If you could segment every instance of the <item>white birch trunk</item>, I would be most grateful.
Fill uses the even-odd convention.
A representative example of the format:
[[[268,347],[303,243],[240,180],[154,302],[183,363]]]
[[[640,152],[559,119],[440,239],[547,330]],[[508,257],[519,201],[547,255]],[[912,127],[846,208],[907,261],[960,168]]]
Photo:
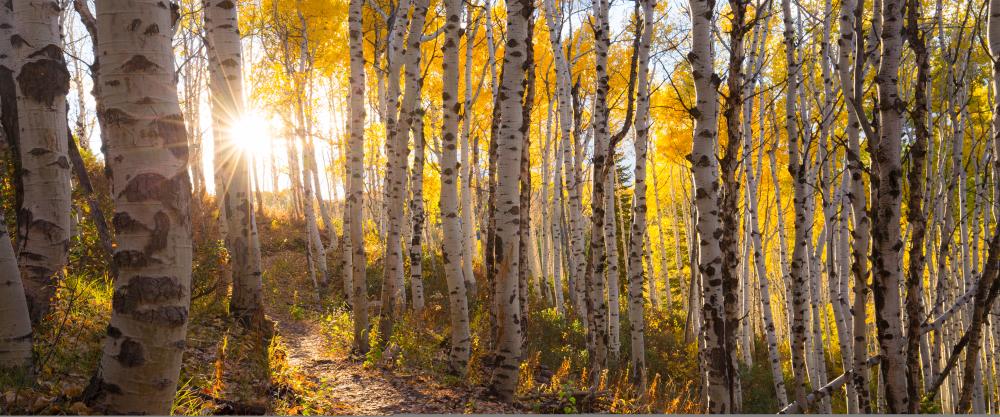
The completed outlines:
[[[18,260],[32,323],[39,323],[49,311],[51,297],[55,294],[57,276],[67,261],[70,237],[71,187],[68,155],[67,122],[65,109],[70,77],[64,60],[59,21],[61,9],[57,4],[39,0],[11,0],[13,7],[14,33],[10,39],[17,67],[15,75],[17,96],[20,166],[23,201],[18,213],[18,233],[17,246]]]
[[[344,271],[346,279],[351,283],[350,297],[354,318],[354,349],[363,354],[369,351],[368,314],[368,301],[366,268],[367,264],[363,232],[364,158],[364,138],[366,111],[365,106],[365,64],[363,42],[363,14],[364,0],[350,0],[348,15],[350,65],[350,88],[349,93],[350,127],[345,170],[348,174],[344,218],[345,234],[349,236],[345,241],[350,249],[348,257],[350,261],[349,268]]]
[[[155,0],[109,0],[97,2],[98,46],[102,67],[100,78],[108,128],[107,160],[112,172],[112,192],[115,202],[114,224],[118,233],[114,261],[120,269],[115,283],[113,309],[98,373],[92,380],[95,408],[113,414],[166,414],[171,410],[180,371],[188,318],[192,260],[191,226],[189,216],[191,186],[188,175],[188,146],[174,79],[174,58],[171,48],[171,10]]]
[[[259,327],[264,320],[259,242],[252,231],[256,216],[252,207],[248,159],[252,158],[235,143],[243,138],[234,137],[233,130],[243,112],[242,58],[237,9],[230,0],[204,0],[204,14],[210,77],[209,83],[212,95],[213,133],[216,144],[222,144],[221,152],[217,151],[215,155],[222,155],[224,159],[214,161],[221,167],[224,192],[220,208],[227,223],[226,247],[230,256],[233,284],[230,312],[239,321],[251,327]]]
[[[519,176],[523,144],[528,127],[523,122],[522,100],[524,93],[526,50],[527,45],[523,42],[530,30],[526,11],[532,7],[528,0],[507,0],[507,38],[503,64],[502,80],[499,87],[500,123],[498,148],[505,151],[499,153],[497,163],[497,196],[494,211],[497,243],[496,258],[496,296],[499,302],[497,319],[500,329],[500,336],[497,345],[498,367],[491,383],[492,391],[507,402],[513,398],[518,384],[520,363],[522,355],[521,310],[518,286],[518,273],[521,260],[518,246],[519,216]]]
[[[450,305],[451,327],[451,349],[449,355],[449,360],[452,370],[461,375],[465,374],[471,349],[471,339],[469,321],[469,313],[462,259],[463,236],[458,211],[457,181],[459,167],[457,162],[458,116],[458,83],[447,82],[443,84],[442,97],[443,116],[442,133],[441,185],[440,206],[444,238],[442,252]],[[459,72],[459,49],[462,33],[459,23],[463,7],[461,0],[446,0],[446,19],[443,52],[443,76],[445,80],[458,80]],[[418,0],[423,8],[425,14],[427,0]]]

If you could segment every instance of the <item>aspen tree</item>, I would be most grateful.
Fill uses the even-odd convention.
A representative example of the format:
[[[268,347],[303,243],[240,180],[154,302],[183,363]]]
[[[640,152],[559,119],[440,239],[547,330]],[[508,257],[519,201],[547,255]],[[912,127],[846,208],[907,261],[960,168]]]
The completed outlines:
[[[423,189],[423,178],[425,151],[424,127],[423,122],[424,110],[418,107],[414,112],[412,123],[413,149],[414,155],[410,181],[411,187],[410,212],[412,222],[409,250],[411,297],[414,311],[423,311],[425,304],[422,262],[423,264],[422,238],[425,220]]]
[[[860,30],[863,4],[856,0],[843,0],[840,7],[837,69],[842,93],[849,105],[845,106],[847,113],[847,124],[844,132],[847,137],[846,162],[850,180],[846,196],[851,208],[853,225],[850,270],[854,281],[853,290],[852,320],[853,360],[850,369],[859,369],[867,358],[867,340],[866,311],[868,288],[868,255],[870,236],[870,225],[867,213],[866,188],[862,177],[864,171],[860,157],[860,117],[866,116],[859,114],[860,105],[855,87],[860,83],[864,68],[864,37]],[[857,404],[859,412],[871,412],[867,372],[852,372],[851,384],[858,398]]]
[[[640,37],[637,60],[637,105],[635,121],[634,154],[635,158],[634,177],[635,184],[628,252],[629,273],[628,288],[628,312],[630,325],[631,349],[631,373],[639,382],[641,387],[646,387],[646,380],[644,302],[642,291],[643,281],[646,276],[643,269],[642,260],[644,244],[647,240],[646,166],[649,129],[651,122],[649,113],[650,101],[649,58],[654,26],[655,0],[642,0],[641,4],[642,16],[635,16],[642,30],[636,33]],[[649,269],[651,283],[655,281],[655,274]],[[655,286],[651,285],[650,289],[655,291]]]
[[[808,159],[808,155],[800,155],[799,137],[796,100],[798,96],[798,74],[800,66],[796,53],[798,43],[795,32],[790,0],[782,0],[783,30],[786,65],[788,66],[788,82],[786,86],[785,104],[786,130],[789,156],[788,170],[793,182],[793,204],[795,211],[795,235],[788,281],[791,295],[791,353],[796,385],[796,402],[804,409],[809,409],[809,404],[806,397],[808,384],[806,358],[806,342],[807,316],[806,301],[808,288],[806,281],[807,246],[811,238],[811,224],[806,217],[806,209],[807,191],[805,165],[800,159]]]
[[[933,139],[927,125],[929,75],[930,67],[924,32],[919,28],[918,18],[920,11],[919,1],[908,0],[906,6],[906,27],[907,43],[914,53],[917,67],[917,77],[914,84],[914,107],[910,114],[916,133],[909,150],[911,165],[909,175],[909,191],[907,221],[911,228],[908,271],[906,278],[906,310],[907,322],[906,335],[907,339],[906,354],[907,395],[910,399],[907,413],[915,413],[919,412],[920,364],[920,354],[921,330],[919,324],[924,316],[922,290],[925,264],[924,241],[927,229],[927,209],[923,205],[926,170],[924,166],[928,143]]]
[[[383,211],[386,216],[384,266],[379,324],[380,343],[385,344],[391,337],[394,323],[401,317],[403,306],[404,275],[402,255],[403,194],[405,189],[406,165],[408,150],[408,129],[401,127],[402,121],[408,117],[409,107],[400,103],[399,92],[401,84],[400,73],[404,63],[404,37],[409,21],[408,17],[411,0],[401,0],[397,5],[391,23],[386,54],[387,78],[387,89],[384,118],[386,134],[385,146],[386,162],[383,195]],[[422,33],[422,27],[414,29]],[[411,102],[415,103],[415,96]]]
[[[513,398],[517,387],[522,353],[521,310],[518,292],[518,273],[521,260],[517,236],[519,227],[519,172],[521,161],[521,148],[529,126],[523,124],[523,101],[526,66],[527,46],[524,42],[530,30],[528,12],[531,8],[530,0],[507,0],[507,37],[500,85],[498,89],[500,125],[497,147],[505,150],[497,155],[497,191],[494,212],[496,232],[496,296],[499,304],[497,319],[500,329],[497,345],[498,366],[490,388],[501,398],[508,401]]]
[[[442,87],[442,103],[443,113],[442,134],[441,185],[440,206],[443,230],[443,242],[442,253],[448,289],[451,323],[451,348],[449,354],[449,362],[453,372],[465,376],[471,349],[471,340],[468,303],[463,272],[462,254],[463,238],[458,210],[456,179],[458,175],[457,148],[459,115],[458,110],[459,46],[462,35],[460,24],[460,18],[463,12],[463,3],[459,0],[447,0],[445,4],[446,10],[445,37],[442,49],[443,58],[442,65],[444,80],[454,80],[445,82]],[[421,6],[426,10],[426,0],[417,0],[425,3]],[[415,46],[419,47],[419,39]]]
[[[606,283],[604,277],[608,262],[604,227],[606,210],[607,177],[613,164],[613,149],[608,128],[609,111],[607,101],[609,79],[607,71],[608,51],[610,45],[608,15],[609,4],[607,0],[594,0],[592,10],[592,26],[595,40],[595,68],[596,86],[592,118],[593,146],[592,166],[591,225],[590,253],[587,262],[586,281],[586,298],[588,327],[587,338],[590,363],[589,369],[591,373],[589,381],[595,387],[599,380],[599,374],[607,367],[609,340],[608,315],[608,305],[605,299]]]
[[[10,41],[14,32],[13,1],[0,1],[0,129],[2,129],[2,140],[0,146],[6,147],[9,152],[15,175],[13,183],[15,190],[15,207],[20,207],[18,200],[23,197],[18,194],[20,177],[19,170],[20,163],[17,145],[19,134],[17,103],[17,94],[14,76],[17,71],[17,66],[19,62],[16,58],[14,49]]]
[[[189,214],[191,187],[188,175],[188,146],[174,80],[174,61],[171,46],[171,10],[162,3],[151,0],[108,0],[97,3],[99,50],[102,66],[100,78],[108,128],[107,161],[111,166],[117,243],[114,259],[120,273],[115,283],[112,314],[97,375],[92,379],[88,395],[96,408],[110,413],[131,414],[166,414],[171,410],[180,370],[188,318],[192,260],[191,228]]]
[[[782,406],[788,403],[788,400],[780,358],[774,316],[771,305],[771,294],[766,262],[764,254],[765,246],[761,235],[759,218],[758,177],[751,166],[752,142],[753,135],[750,126],[753,109],[752,105],[744,107],[744,130],[748,138],[742,142],[742,162],[745,167],[747,189],[745,195],[750,238],[753,254],[753,262],[757,278],[762,317],[768,349],[768,357],[775,391],[778,401]],[[754,31],[754,45],[766,45],[767,34],[760,30],[758,25]],[[763,57],[756,54],[749,64],[753,74],[759,72],[763,62]],[[761,95],[759,112],[761,120],[760,128],[763,133],[763,118],[765,111],[763,94]],[[772,6],[769,0],[763,13],[769,12]],[[754,82],[745,87],[749,92],[753,91]],[[770,20],[770,16],[763,21],[763,26],[767,26]]]
[[[901,170],[902,102],[898,90],[898,72],[901,60],[902,44],[903,2],[899,0],[883,0],[882,9],[881,56],[876,80],[878,91],[880,125],[878,131],[879,136],[874,161],[877,178],[873,178],[874,202],[872,235],[873,239],[873,290],[879,348],[885,358],[880,367],[885,386],[885,398],[888,411],[892,413],[904,412],[909,409],[905,364],[905,342],[903,341],[900,284],[902,273],[900,266],[901,249],[900,208],[902,195]]]
[[[714,53],[711,34],[714,17],[713,2],[709,0],[690,0],[690,11],[692,48],[688,56],[695,84],[696,106],[691,112],[694,119],[694,126],[692,151],[689,157],[692,164],[697,212],[696,227],[699,237],[697,270],[700,276],[704,301],[702,305],[704,348],[707,369],[705,374],[707,410],[712,413],[727,413],[735,411],[727,373],[731,363],[724,344],[725,320],[723,288],[721,284],[722,254],[719,238],[724,233],[719,215],[718,191],[719,187],[719,162],[715,154],[718,137],[718,87],[721,81],[713,69]]]
[[[224,157],[214,163],[221,165],[224,182],[221,209],[225,214],[227,234],[226,243],[233,274],[233,288],[230,311],[238,320],[252,327],[259,327],[264,319],[259,244],[252,231],[255,215],[251,205],[248,161],[250,157],[235,143],[246,138],[233,137],[233,129],[243,112],[242,59],[237,7],[229,0],[204,0],[204,14],[212,98],[213,132],[217,144],[221,144],[223,149],[215,154]]]
[[[578,316],[583,318],[587,315],[581,286],[576,283],[581,282],[585,271],[583,231],[580,220],[582,216],[581,201],[582,184],[578,180],[580,176],[574,161],[572,140],[574,136],[574,109],[571,91],[572,77],[570,66],[562,42],[562,28],[564,19],[554,0],[543,0],[543,6],[546,16],[555,69],[557,106],[564,170],[566,194],[568,198],[567,205],[567,212],[568,227],[563,231],[569,242],[568,267],[566,272],[570,279],[568,288],[571,302]]]
[[[344,241],[350,243],[351,269],[343,272],[353,287],[350,297],[354,319],[354,347],[363,354],[369,351],[368,314],[368,302],[366,268],[367,264],[363,233],[364,153],[364,137],[366,113],[365,104],[365,63],[363,43],[363,14],[364,0],[350,0],[348,14],[350,62],[350,87],[348,96],[350,113],[350,134],[346,160],[347,184],[346,207],[344,213],[345,234],[350,236]]]
[[[67,122],[65,109],[70,77],[64,58],[60,33],[59,18],[62,10],[56,4],[38,0],[10,0],[13,8],[14,31],[10,40],[17,66],[15,75],[17,98],[19,170],[22,199],[18,213],[17,244],[18,259],[32,323],[38,324],[47,315],[56,287],[56,277],[67,261],[70,238],[71,186],[68,153]]]
[[[718,195],[719,213],[723,232],[719,239],[722,266],[720,273],[723,311],[722,344],[726,357],[724,366],[727,389],[731,397],[731,412],[740,412],[741,402],[735,394],[740,390],[738,370],[736,338],[739,316],[739,265],[742,258],[739,254],[739,207],[740,185],[737,178],[738,165],[741,159],[741,142],[745,140],[740,118],[744,104],[744,83],[745,37],[750,28],[746,21],[746,16],[748,0],[731,0],[729,20],[731,24],[728,34],[729,63],[726,81],[728,93],[724,96],[722,112],[726,125],[727,140],[724,153],[719,159],[721,190]]]
[[[611,168],[609,173],[605,178],[605,206],[603,232],[605,239],[605,251],[607,259],[607,273],[606,277],[608,308],[608,346],[610,356],[615,364],[620,354],[621,341],[620,328],[620,280],[617,238],[615,193],[616,175],[615,168]],[[613,163],[614,158],[609,156],[609,163]]]
[[[402,57],[406,82],[403,100],[396,132],[404,142],[408,133],[412,133],[415,148],[411,190],[412,196],[411,202],[412,232],[409,253],[411,264],[411,290],[413,294],[414,309],[422,311],[424,304],[422,269],[422,231],[424,223],[423,193],[424,137],[424,110],[419,104],[423,83],[421,71],[421,54],[420,47],[427,10],[427,0],[415,0],[410,32],[406,39],[406,48]]]
[[[473,19],[473,14],[470,10],[466,15],[466,26],[468,31],[465,35],[466,42],[465,55],[465,83],[462,124],[462,131],[459,163],[460,199],[461,214],[463,275],[467,292],[467,298],[474,298],[476,283],[473,268],[473,261],[475,254],[475,239],[472,202],[472,181],[475,175],[475,165],[471,162],[474,157],[470,148],[471,113],[474,100],[478,93],[474,97],[472,85],[473,53],[479,18]]]
[[[25,295],[17,265],[16,258],[7,229],[2,209],[0,211],[0,368],[7,369],[29,369],[32,364],[32,330]],[[0,25],[4,23],[1,16]],[[5,135],[0,134],[0,140]]]

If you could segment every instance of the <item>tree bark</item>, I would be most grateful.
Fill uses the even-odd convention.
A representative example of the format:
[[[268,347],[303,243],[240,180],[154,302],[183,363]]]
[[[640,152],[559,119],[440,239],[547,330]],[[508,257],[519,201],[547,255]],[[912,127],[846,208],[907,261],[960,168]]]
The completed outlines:
[[[701,278],[704,300],[702,309],[704,345],[702,349],[706,355],[706,384],[707,410],[711,413],[729,413],[735,411],[727,373],[730,368],[731,362],[725,347],[725,326],[724,296],[721,277],[723,264],[719,237],[724,233],[719,215],[719,162],[715,154],[718,138],[718,88],[721,80],[713,69],[714,53],[712,42],[712,27],[714,20],[713,2],[709,0],[690,0],[692,49],[688,56],[688,60],[692,67],[695,86],[696,107],[691,111],[694,121],[694,134],[692,150],[689,159],[692,164],[697,212],[696,227],[699,237],[699,254],[697,268]]]
[[[645,329],[644,312],[645,304],[642,290],[645,277],[642,261],[647,234],[646,172],[647,150],[651,122],[650,117],[649,58],[654,26],[655,0],[642,0],[641,5],[641,35],[637,32],[640,37],[637,62],[637,105],[635,121],[634,155],[635,159],[634,176],[635,185],[633,197],[632,220],[629,237],[628,258],[629,269],[628,294],[628,312],[630,325],[631,349],[630,373],[639,383],[640,389],[645,388],[647,380],[645,354]],[[655,275],[650,268],[650,282],[655,281]],[[651,290],[655,291],[655,286],[650,285]]]
[[[32,364],[32,329],[23,287],[18,269],[16,258],[3,215],[4,210],[0,207],[0,368],[28,370]],[[0,16],[0,24],[4,18]]]
[[[152,0],[108,0],[97,3],[99,49],[103,70],[100,77],[108,127],[108,162],[112,167],[112,190],[115,202],[114,220],[117,242],[114,260],[121,272],[114,289],[113,309],[100,366],[86,394],[97,409],[116,414],[167,414],[171,409],[181,365],[188,316],[192,259],[191,228],[189,214],[191,187],[188,175],[188,145],[174,80],[174,61],[171,46],[171,10]]]
[[[902,14],[903,2],[899,0],[884,0],[882,7],[881,57],[876,80],[878,87],[878,98],[880,123],[874,157],[877,175],[873,182],[875,197],[873,216],[873,289],[879,349],[885,358],[880,368],[885,385],[885,396],[888,413],[898,413],[908,411],[910,398],[907,394],[905,347],[902,330],[900,282],[902,277],[900,262],[902,246],[900,224],[902,190],[901,175],[901,160],[902,110],[905,105],[898,93],[898,72],[901,60],[902,38]]]
[[[497,320],[500,330],[496,353],[499,366],[491,383],[491,390],[507,402],[513,398],[518,384],[519,368],[522,354],[521,313],[518,285],[518,273],[521,260],[518,242],[519,216],[519,172],[521,160],[521,148],[529,126],[523,123],[522,99],[525,91],[526,51],[527,45],[523,42],[530,30],[528,12],[532,7],[529,0],[506,0],[507,10],[507,37],[501,80],[498,95],[500,121],[496,146],[504,151],[497,154],[497,191],[494,212],[496,232],[496,296],[499,303]]]
[[[363,354],[369,351],[368,314],[368,301],[366,268],[367,264],[363,232],[364,158],[364,138],[366,111],[365,106],[365,63],[363,41],[363,14],[364,0],[350,0],[348,14],[350,65],[350,83],[349,98],[350,120],[350,133],[345,170],[348,174],[347,184],[346,207],[344,213],[344,229],[349,238],[345,240],[349,245],[350,269],[344,271],[352,287],[350,297],[354,318],[354,349]]]
[[[464,242],[458,210],[457,179],[459,168],[457,158],[457,145],[459,125],[458,82],[445,82],[442,87],[442,104],[443,110],[440,208],[443,228],[443,242],[442,253],[449,296],[451,323],[451,348],[449,354],[449,363],[452,371],[462,376],[466,374],[471,347],[468,301],[466,295],[466,286],[463,270],[462,250]],[[445,80],[459,80],[459,49],[462,33],[459,22],[463,11],[463,3],[459,0],[446,0],[445,5],[446,9],[445,38],[442,49],[443,59],[443,76]],[[423,7],[426,12],[426,0],[420,0]],[[419,40],[413,45],[419,48]]]
[[[231,133],[243,112],[242,57],[237,9],[230,0],[204,0],[204,11],[207,49],[209,57],[210,84],[212,100],[213,134],[217,145],[221,144],[223,148],[215,154],[224,158],[214,162],[222,167],[224,183],[221,208],[225,213],[227,235],[226,243],[233,275],[233,288],[229,312],[240,322],[252,328],[257,328],[263,324],[264,318],[259,243],[252,231],[255,215],[251,201],[248,155],[236,143],[239,139]]]
[[[18,233],[17,247],[18,259],[30,314],[33,324],[41,322],[50,310],[50,299],[55,293],[57,276],[66,263],[70,244],[71,176],[68,155],[67,122],[65,109],[70,77],[64,59],[59,21],[61,8],[40,0],[12,0],[14,31],[11,42],[18,67],[14,78],[16,82],[19,135],[17,148],[20,155],[20,178],[23,200],[17,215]]]

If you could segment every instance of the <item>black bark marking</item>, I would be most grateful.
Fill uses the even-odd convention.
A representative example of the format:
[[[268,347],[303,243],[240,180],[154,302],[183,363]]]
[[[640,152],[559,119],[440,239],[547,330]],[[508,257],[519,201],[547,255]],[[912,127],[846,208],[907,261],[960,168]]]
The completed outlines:
[[[143,365],[145,362],[144,348],[141,344],[129,338],[125,338],[122,342],[119,349],[119,354],[115,358],[124,368],[131,368]]]
[[[65,96],[69,91],[70,74],[62,57],[62,50],[54,45],[49,45],[30,55],[29,59],[38,57],[42,58],[24,64],[17,77],[18,85],[25,96],[37,102],[53,106],[56,98]]]
[[[161,67],[151,61],[143,55],[135,55],[122,65],[121,70],[128,73],[135,72],[145,72],[155,70]]]
[[[157,119],[153,122],[157,132],[163,140],[163,144],[173,155],[179,159],[187,160],[189,152],[187,142],[187,136],[183,116],[179,114],[174,114],[161,117]]]

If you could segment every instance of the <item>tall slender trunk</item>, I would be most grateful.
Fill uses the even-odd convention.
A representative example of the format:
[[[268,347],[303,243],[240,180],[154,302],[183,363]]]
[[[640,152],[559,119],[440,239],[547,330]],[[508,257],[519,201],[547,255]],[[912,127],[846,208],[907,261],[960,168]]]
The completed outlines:
[[[877,174],[873,186],[875,192],[873,216],[873,290],[879,349],[885,357],[880,368],[885,384],[885,394],[887,410],[892,413],[904,412],[909,409],[910,398],[907,394],[905,354],[905,343],[902,332],[902,325],[900,283],[902,276],[900,265],[902,243],[900,227],[902,189],[901,153],[902,119],[903,103],[898,91],[898,72],[901,60],[902,38],[902,0],[884,0],[882,7],[881,57],[877,75],[880,126],[874,159]]]
[[[363,232],[364,156],[364,138],[366,111],[365,106],[365,63],[363,41],[363,14],[364,0],[350,0],[348,14],[350,65],[349,109],[350,113],[350,134],[346,160],[347,184],[346,207],[344,213],[344,229],[349,238],[345,239],[352,252],[347,252],[350,259],[350,270],[344,270],[345,277],[349,277],[352,287],[350,295],[354,318],[354,348],[363,354],[369,351],[368,314],[368,299],[366,269],[367,264]]]
[[[636,95],[637,105],[635,121],[634,155],[635,159],[634,178],[635,183],[628,251],[629,276],[628,285],[628,312],[630,325],[631,349],[630,373],[640,383],[640,387],[646,387],[646,380],[644,302],[642,291],[645,275],[642,262],[647,234],[646,172],[647,150],[651,120],[650,116],[649,59],[654,23],[655,0],[642,0],[641,32],[638,50],[637,73],[637,90]],[[655,283],[655,275],[650,268],[650,281]],[[650,285],[651,292],[655,290],[655,286]]]
[[[695,84],[696,105],[691,113],[694,119],[694,138],[690,158],[694,180],[697,215],[696,227],[700,240],[697,269],[701,278],[704,301],[702,305],[704,348],[706,355],[706,384],[707,410],[712,413],[728,413],[734,411],[727,373],[731,363],[724,342],[725,327],[724,296],[721,279],[722,255],[719,238],[724,233],[719,215],[719,163],[715,153],[718,139],[718,87],[721,80],[713,69],[714,53],[711,36],[714,19],[714,2],[707,0],[690,0],[692,48],[688,58],[691,65]]]
[[[232,131],[243,111],[242,71],[242,58],[237,9],[229,0],[205,0],[204,13],[212,98],[213,132],[217,144],[224,145],[221,151],[215,153],[224,157],[214,162],[221,165],[223,173],[222,179],[226,181],[220,209],[224,212],[228,231],[226,243],[233,275],[233,289],[230,304],[230,311],[238,321],[256,328],[264,321],[259,243],[252,233],[252,226],[256,218],[251,204],[250,175],[248,160],[251,156],[245,153],[235,142],[244,138],[233,137]]]
[[[595,41],[595,68],[596,86],[592,119],[594,137],[592,163],[591,229],[590,252],[586,267],[586,298],[588,327],[587,338],[591,376],[589,380],[594,388],[598,382],[600,374],[607,366],[609,340],[608,317],[608,307],[605,297],[606,286],[605,275],[608,262],[604,229],[606,205],[605,195],[607,183],[606,176],[611,174],[609,167],[613,165],[613,152],[609,152],[610,138],[608,127],[609,111],[607,101],[609,86],[609,79],[607,70],[610,29],[608,21],[609,5],[608,0],[594,0],[592,11],[592,25]]]
[[[570,246],[567,262],[568,267],[566,272],[569,279],[569,298],[578,316],[582,318],[586,316],[586,309],[577,282],[582,281],[585,265],[584,258],[584,244],[581,226],[579,220],[581,216],[581,191],[582,185],[578,180],[579,176],[574,164],[572,139],[574,135],[574,107],[571,93],[572,77],[569,63],[564,51],[561,38],[563,17],[561,11],[553,0],[542,0],[550,35],[549,37],[555,64],[557,110],[563,154],[563,161],[567,198],[567,214],[568,226],[564,231]]]
[[[70,237],[71,186],[67,136],[68,130],[65,109],[70,77],[64,59],[59,21],[62,8],[41,0],[11,0],[13,7],[14,33],[11,38],[16,65],[17,114],[19,121],[18,149],[20,156],[20,185],[24,197],[17,216],[18,234],[17,244],[18,260],[32,322],[37,324],[47,315],[56,287],[56,277],[67,261]]]
[[[413,146],[414,155],[410,181],[411,185],[410,213],[411,217],[411,232],[409,250],[411,296],[413,309],[418,312],[423,310],[425,306],[422,263],[423,259],[422,239],[425,220],[423,188],[423,180],[425,145],[423,120],[424,110],[418,107],[414,112],[412,124]]]
[[[925,42],[925,36],[918,23],[920,8],[919,1],[907,0],[907,42],[916,57],[917,73],[914,88],[914,108],[910,113],[916,132],[915,138],[910,147],[911,168],[909,174],[909,194],[907,220],[911,228],[908,270],[906,280],[906,299],[907,333],[906,358],[907,394],[910,399],[907,412],[914,413],[919,412],[920,370],[920,350],[921,336],[920,325],[924,313],[922,290],[925,264],[924,243],[927,227],[927,210],[923,203],[924,198],[925,160],[928,143],[933,139],[927,123],[929,76],[930,67],[929,56]]]
[[[500,124],[497,147],[505,150],[497,155],[497,192],[494,210],[496,233],[496,296],[499,303],[497,320],[500,330],[496,351],[498,367],[491,384],[492,390],[504,400],[513,399],[518,384],[519,370],[522,353],[521,314],[518,285],[518,276],[520,257],[518,241],[519,217],[519,172],[521,161],[521,149],[529,126],[523,123],[522,100],[524,96],[527,47],[524,41],[530,31],[528,11],[532,8],[530,0],[506,0],[507,10],[507,38],[500,87],[498,93]]]
[[[809,404],[806,397],[808,393],[808,382],[806,358],[807,308],[806,310],[807,290],[806,275],[808,248],[812,236],[811,229],[812,222],[806,215],[806,201],[809,197],[806,181],[806,164],[799,159],[808,160],[808,154],[800,155],[799,135],[797,118],[798,76],[800,64],[796,56],[797,41],[795,33],[795,22],[791,15],[791,0],[782,0],[783,27],[786,64],[788,68],[788,80],[785,99],[786,130],[789,156],[788,171],[793,181],[793,204],[795,212],[795,235],[788,284],[791,295],[791,353],[796,385],[796,400],[803,409],[809,409]]]
[[[385,143],[386,163],[383,196],[383,211],[386,215],[385,246],[379,327],[379,342],[384,345],[391,338],[394,324],[402,316],[404,299],[403,295],[404,285],[402,250],[402,237],[403,207],[408,147],[408,126],[403,126],[411,107],[400,103],[399,92],[401,84],[400,73],[404,63],[404,37],[409,21],[410,0],[401,0],[396,7],[389,34],[387,57],[387,89],[385,111],[386,138]],[[422,32],[423,25],[414,26],[416,32]],[[415,103],[416,97],[412,97],[410,103]]]
[[[740,117],[743,111],[745,40],[749,27],[746,22],[747,0],[734,0],[730,2],[729,56],[728,75],[726,80],[728,93],[724,96],[723,111],[728,139],[725,146],[725,152],[719,160],[720,176],[722,188],[718,198],[722,229],[729,232],[721,234],[719,245],[722,252],[721,282],[724,316],[722,341],[726,356],[725,371],[726,384],[730,397],[731,412],[740,412],[741,402],[735,394],[740,391],[739,368],[737,356],[736,335],[741,314],[739,310],[739,265],[742,258],[739,254],[739,208],[740,186],[737,173],[741,156],[741,144],[744,139]]]
[[[471,163],[474,156],[470,147],[470,134],[473,102],[474,100],[472,84],[473,53],[478,25],[478,19],[473,20],[471,11],[466,13],[466,26],[468,31],[465,35],[466,40],[465,59],[465,84],[460,151],[459,162],[459,169],[462,242],[462,267],[467,296],[474,298],[475,294],[476,280],[474,275],[473,264],[475,253],[475,239],[472,202],[472,180],[475,175],[475,164]]]
[[[468,305],[462,259],[463,236],[458,215],[457,187],[456,180],[458,175],[457,148],[459,113],[457,82],[447,82],[443,84],[442,97],[443,114],[442,133],[441,185],[440,206],[443,230],[443,242],[442,253],[448,289],[451,321],[451,348],[449,354],[449,361],[452,371],[462,375],[466,373],[471,347],[471,340]],[[459,76],[459,49],[462,33],[459,23],[464,8],[461,0],[446,0],[445,5],[447,14],[443,48],[443,76],[445,80],[457,80]],[[426,0],[417,0],[422,2],[422,6],[426,12]],[[412,45],[419,48],[419,37]]]
[[[114,259],[121,273],[115,283],[112,314],[99,368],[86,394],[97,409],[114,414],[166,414],[171,410],[180,370],[188,317],[192,261],[190,213],[191,187],[188,175],[188,145],[174,80],[174,58],[171,47],[171,11],[154,0],[108,0],[97,3],[99,49],[103,70],[100,76],[108,128],[108,162],[111,166],[117,243]]]

